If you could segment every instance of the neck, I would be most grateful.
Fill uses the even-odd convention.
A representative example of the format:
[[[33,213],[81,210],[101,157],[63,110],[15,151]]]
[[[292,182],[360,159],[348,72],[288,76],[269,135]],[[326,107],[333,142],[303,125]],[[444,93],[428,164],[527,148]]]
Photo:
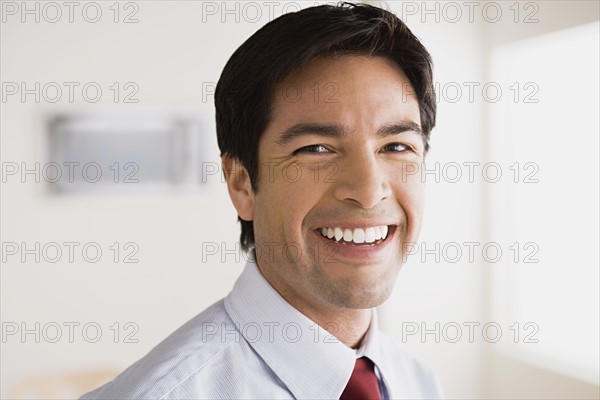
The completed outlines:
[[[372,309],[355,309],[331,306],[333,307],[328,307],[321,305],[312,306],[298,299],[289,293],[283,294],[279,293],[295,308],[323,328],[340,341],[350,348],[357,349],[360,345],[371,323]]]
[[[354,349],[359,348],[368,330],[371,320],[371,309],[365,309],[351,310],[351,312],[343,313],[339,312],[328,316],[321,313],[315,314],[298,309],[309,318],[314,321],[330,333],[347,346]]]
[[[260,272],[270,285],[290,304],[300,312],[323,328],[340,341],[350,348],[358,349],[368,329],[371,322],[372,312],[370,308],[363,309],[346,307],[326,302],[320,302],[316,303],[308,301],[307,298],[284,284],[279,285],[277,280],[272,277],[257,264]]]

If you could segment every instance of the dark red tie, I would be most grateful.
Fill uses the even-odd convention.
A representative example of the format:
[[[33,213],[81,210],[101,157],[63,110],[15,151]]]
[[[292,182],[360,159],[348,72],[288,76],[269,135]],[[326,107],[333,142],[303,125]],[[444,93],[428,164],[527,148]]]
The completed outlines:
[[[340,400],[381,400],[381,396],[379,390],[377,377],[374,372],[374,365],[372,361],[366,357],[362,357],[356,360],[354,370],[348,383],[340,397]]]

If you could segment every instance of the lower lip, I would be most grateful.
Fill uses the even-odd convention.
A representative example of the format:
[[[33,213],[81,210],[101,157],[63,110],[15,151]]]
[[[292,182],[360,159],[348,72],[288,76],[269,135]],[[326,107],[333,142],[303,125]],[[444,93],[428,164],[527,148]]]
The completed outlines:
[[[390,226],[385,240],[378,244],[368,245],[359,245],[345,244],[327,238],[321,235],[320,230],[313,230],[313,232],[321,242],[326,246],[326,253],[322,256],[333,261],[340,259],[350,259],[354,261],[372,261],[383,256],[384,252],[389,246],[393,239],[396,231],[397,226]]]

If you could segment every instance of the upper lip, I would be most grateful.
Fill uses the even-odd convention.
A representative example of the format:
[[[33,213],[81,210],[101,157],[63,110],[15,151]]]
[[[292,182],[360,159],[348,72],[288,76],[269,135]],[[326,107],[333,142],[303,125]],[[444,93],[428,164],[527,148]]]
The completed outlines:
[[[352,229],[359,228],[364,229],[387,225],[388,226],[394,226],[398,224],[392,222],[376,221],[364,221],[360,222],[342,221],[338,221],[336,222],[326,222],[317,226],[313,229],[332,228],[336,227]]]

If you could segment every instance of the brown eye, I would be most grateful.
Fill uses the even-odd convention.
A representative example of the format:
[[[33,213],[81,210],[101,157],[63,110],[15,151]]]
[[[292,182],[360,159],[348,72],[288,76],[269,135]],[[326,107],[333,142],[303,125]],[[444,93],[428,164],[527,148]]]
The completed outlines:
[[[411,151],[412,149],[407,145],[400,143],[392,143],[390,144],[389,144],[384,147],[384,151],[397,152]]]
[[[311,146],[306,146],[301,148],[294,151],[294,154],[303,153],[325,153],[330,151],[324,146],[322,145],[309,145]]]

